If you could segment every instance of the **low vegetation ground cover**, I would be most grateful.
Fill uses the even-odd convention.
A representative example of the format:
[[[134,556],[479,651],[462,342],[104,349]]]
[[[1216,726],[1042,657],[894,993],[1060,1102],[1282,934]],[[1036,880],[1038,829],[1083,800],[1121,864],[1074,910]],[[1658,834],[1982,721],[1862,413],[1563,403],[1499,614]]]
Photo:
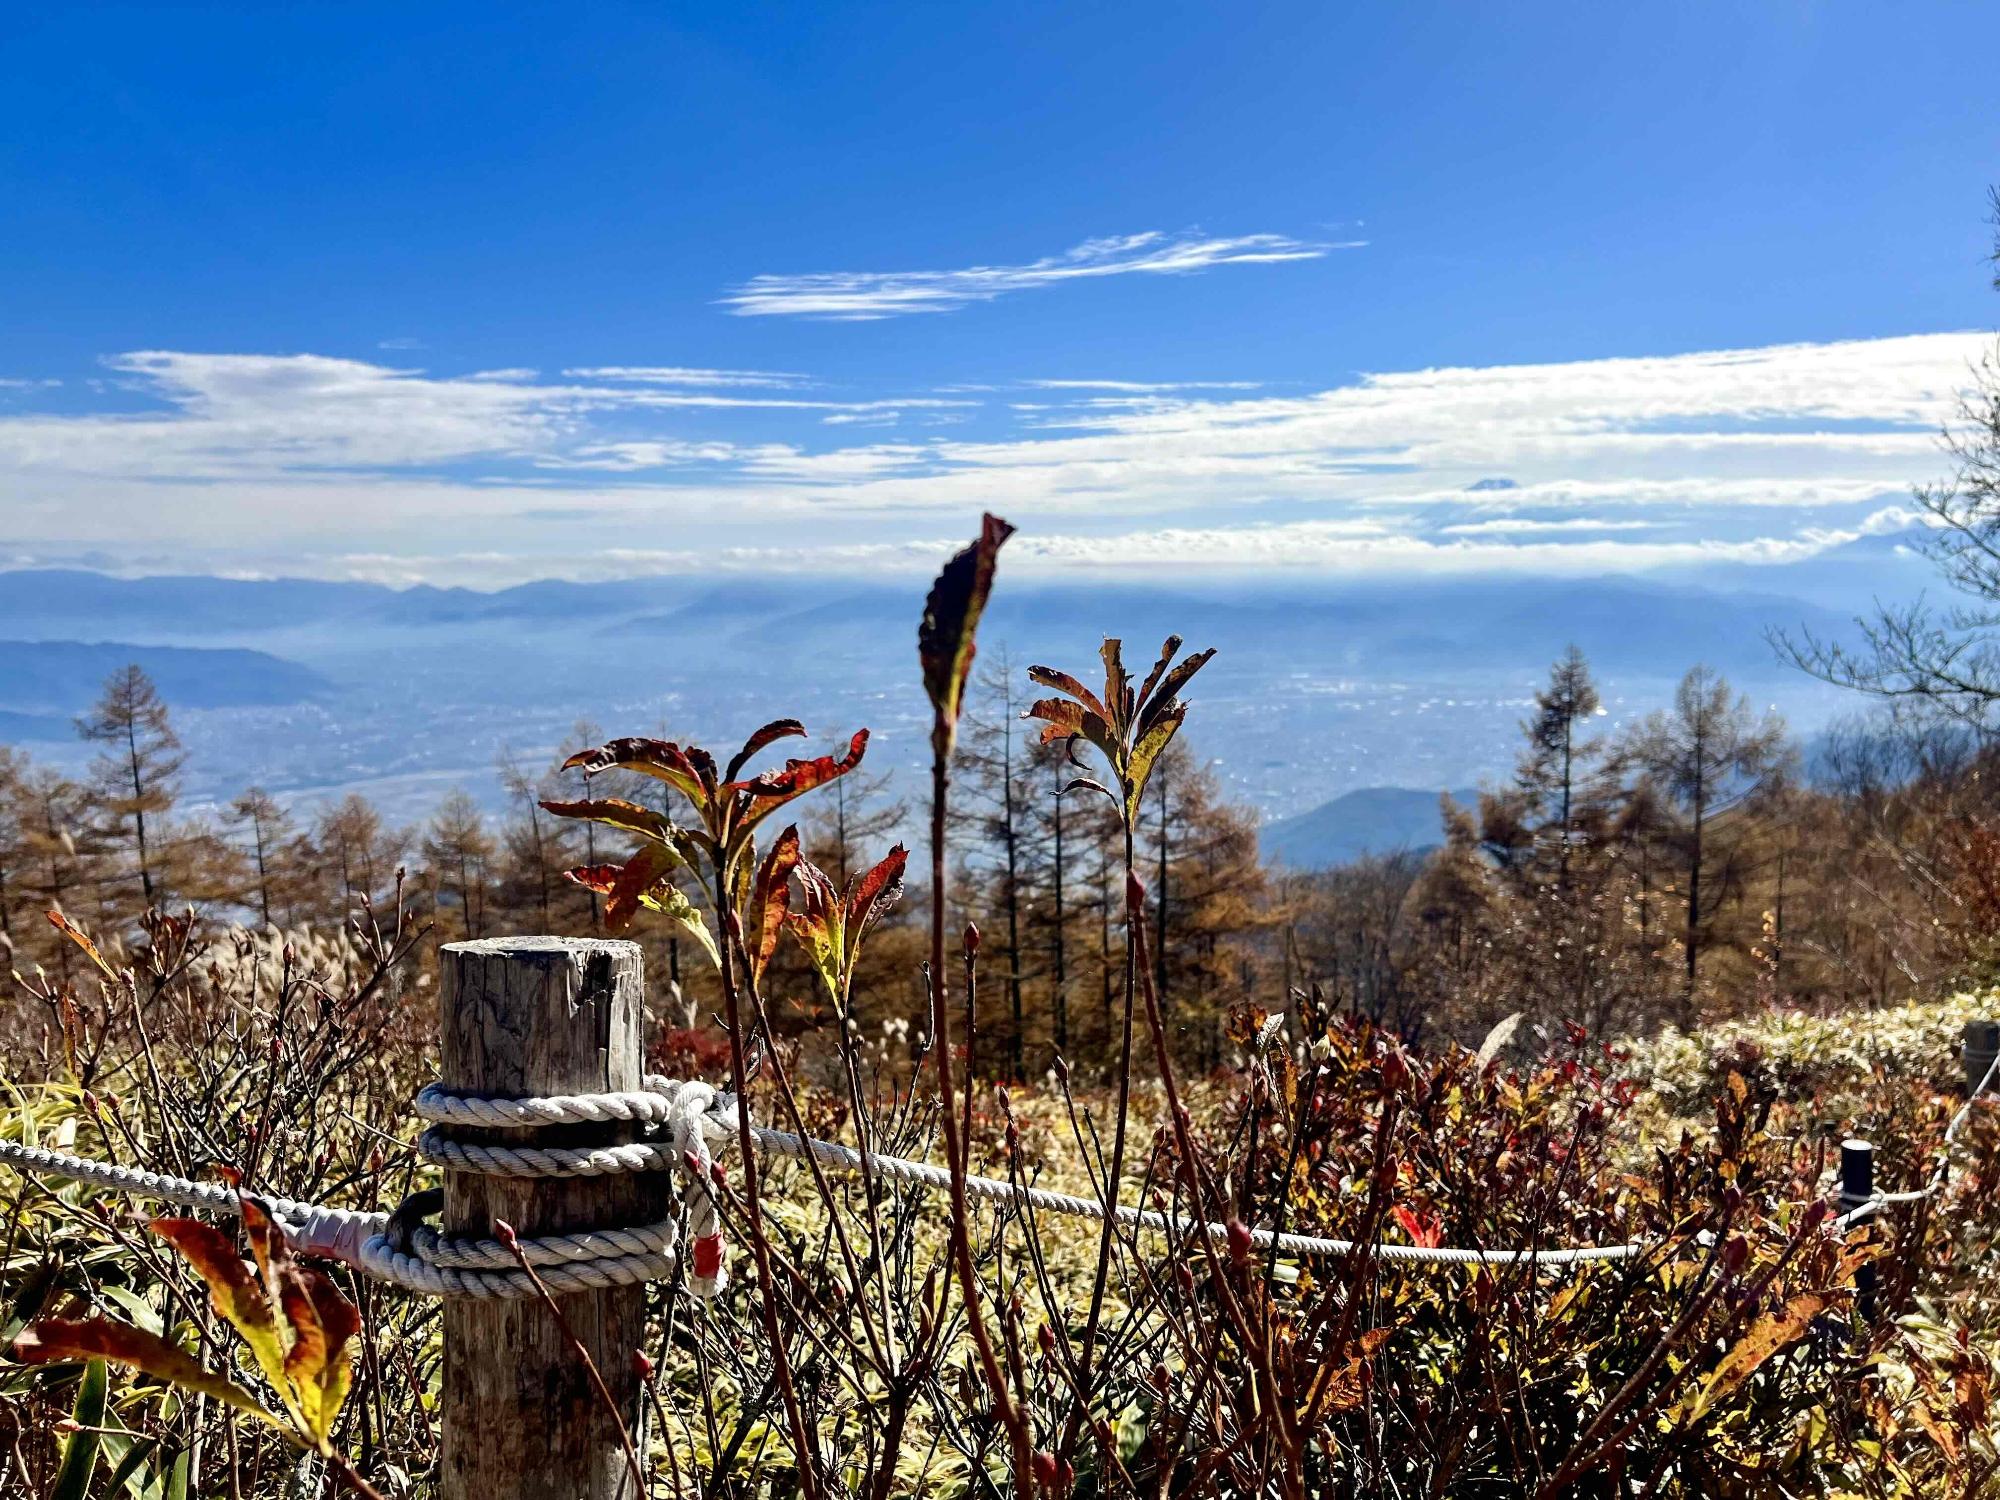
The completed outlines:
[[[1993,995],[1822,1019],[1769,1002],[1736,1023],[1705,1024],[1699,955],[1712,913],[1689,894],[1681,943],[1624,944],[1626,991],[1586,964],[1580,1006],[1485,1022],[1520,967],[1499,936],[1622,922],[1649,875],[1606,906],[1585,882],[1584,816],[1566,791],[1553,839],[1502,833],[1525,801],[1483,807],[1488,864],[1473,866],[1469,831],[1426,874],[1437,893],[1478,876],[1513,927],[1461,925],[1458,1003],[1419,1016],[1311,982],[1175,991],[1172,913],[1148,886],[1142,822],[1206,656],[1171,639],[1142,679],[1107,641],[1098,680],[1038,665],[1023,703],[1073,798],[1110,829],[1120,943],[1096,1053],[1029,1077],[1017,940],[986,939],[954,893],[950,816],[976,628],[1009,528],[992,518],[932,590],[918,649],[935,716],[924,930],[894,925],[909,857],[899,845],[829,872],[790,819],[861,770],[867,740],[761,771],[759,756],[804,729],[774,720],[728,762],[665,739],[614,739],[570,757],[586,786],[539,802],[552,827],[582,822],[608,843],[568,877],[610,929],[648,923],[710,969],[717,1014],[677,1013],[670,979],[657,1043],[668,1070],[729,1079],[763,1121],[948,1165],[949,1191],[731,1156],[721,1201],[736,1271],[716,1302],[660,1282],[641,1362],[652,1398],[633,1459],[650,1494],[1982,1495],[1994,1479],[1992,1113],[1975,1109],[1945,1193],[1846,1230],[1828,1212],[1833,1143],[1849,1129],[1880,1142],[1884,1186],[1927,1181],[1960,1098],[1952,1037]],[[435,1306],[347,1274],[293,1264],[248,1199],[236,1244],[90,1189],[8,1180],[0,1252],[13,1361],[0,1374],[0,1436],[10,1477],[33,1494],[276,1496],[327,1487],[415,1496],[434,1485],[439,1360]],[[6,1136],[300,1199],[387,1208],[429,1180],[409,1146],[407,1099],[429,1076],[437,1020],[425,951],[438,934],[398,884],[339,932],[246,931],[158,908],[105,943],[67,916],[52,928],[69,963],[22,971],[8,1022]],[[1423,1247],[1533,1248],[1638,1243],[1632,1258],[1575,1267],[1402,1265],[1360,1252],[1291,1259],[1258,1248],[1252,1227]],[[1217,1237],[1131,1229],[965,1202],[969,1171],[1226,1225]],[[864,1003],[880,942],[923,984],[917,1015]],[[1687,1025],[1632,1043],[1609,1025],[1630,998],[1663,995]],[[1733,723],[1731,702],[1699,687],[1682,720]],[[1739,724],[1739,776],[1769,757],[1757,730]],[[1782,956],[1752,948],[1754,975],[1782,975]],[[980,1035],[995,1013],[1011,1026],[1003,1052]]]

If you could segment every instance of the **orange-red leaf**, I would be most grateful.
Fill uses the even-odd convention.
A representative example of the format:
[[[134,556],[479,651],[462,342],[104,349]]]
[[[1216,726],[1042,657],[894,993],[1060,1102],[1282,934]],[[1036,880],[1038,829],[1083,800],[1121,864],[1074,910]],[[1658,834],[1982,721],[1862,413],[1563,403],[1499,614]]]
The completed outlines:
[[[1393,1205],[1392,1213],[1414,1245],[1424,1248],[1436,1248],[1442,1241],[1442,1225],[1434,1219],[1427,1223],[1404,1205]]]
[[[1699,1387],[1686,1414],[1688,1422],[1696,1421],[1740,1386],[1772,1356],[1804,1335],[1832,1299],[1827,1292],[1806,1292],[1792,1296],[1782,1307],[1755,1322],[1726,1354]]]
[[[861,938],[901,897],[908,852],[904,845],[898,844],[892,848],[891,853],[860,878],[845,900],[851,932],[850,947],[857,948]]]
[[[786,919],[789,902],[789,877],[802,855],[797,827],[787,827],[768,851],[757,872],[753,893],[750,964],[754,981],[760,983],[774,954]]]
[[[799,796],[849,773],[861,763],[869,740],[869,731],[863,727],[854,734],[845,757],[837,759],[831,756],[789,760],[781,771],[769,772],[748,781],[728,783],[725,790],[743,794],[746,803],[735,827],[739,833],[748,830],[779,807]]]
[[[108,978],[116,980],[118,975],[88,935],[69,921],[59,909],[52,909],[46,914],[52,925],[81,949],[93,964]]]
[[[668,876],[680,863],[678,856],[664,845],[646,844],[639,849],[619,872],[609,890],[605,916],[607,929],[616,932],[628,927],[636,916],[643,900],[661,880]]]
[[[671,842],[677,830],[670,818],[660,811],[617,798],[605,798],[571,801],[543,800],[540,805],[551,814],[561,817],[593,821],[619,828],[658,842]]]
[[[729,762],[724,775],[724,782],[734,782],[742,768],[755,754],[778,739],[805,736],[806,730],[798,719],[786,718],[768,723],[754,733],[735,757]]]
[[[1122,738],[1133,718],[1133,705],[1129,675],[1122,661],[1122,642],[1119,638],[1106,637],[1099,650],[1107,671],[1102,701],[1110,711],[1108,721]]]
[[[1162,715],[1175,707],[1177,694],[1216,653],[1214,648],[1208,648],[1185,659],[1167,675],[1150,698],[1142,698],[1136,730],[1142,738]]]
[[[711,800],[715,780],[713,762],[705,752],[656,738],[626,737],[608,741],[604,745],[572,755],[563,763],[563,769],[579,769],[590,775],[614,768],[629,770],[661,780],[675,787],[698,808],[706,808]]]
[[[13,1359],[26,1364],[60,1363],[100,1358],[137,1370],[184,1389],[208,1395],[286,1431],[291,1424],[263,1407],[252,1394],[223,1377],[208,1371],[182,1350],[151,1333],[103,1318],[76,1320],[49,1318],[37,1321],[18,1336],[8,1351]]]
[[[242,1259],[231,1239],[211,1224],[184,1218],[157,1218],[150,1223],[150,1231],[173,1246],[207,1283],[215,1310],[234,1327],[250,1349],[264,1375],[275,1389],[284,1389],[284,1351],[272,1302]]]
[[[1030,680],[1064,693],[1077,700],[1080,705],[1108,721],[1109,713],[1099,697],[1071,674],[1045,666],[1029,666],[1028,673]]]

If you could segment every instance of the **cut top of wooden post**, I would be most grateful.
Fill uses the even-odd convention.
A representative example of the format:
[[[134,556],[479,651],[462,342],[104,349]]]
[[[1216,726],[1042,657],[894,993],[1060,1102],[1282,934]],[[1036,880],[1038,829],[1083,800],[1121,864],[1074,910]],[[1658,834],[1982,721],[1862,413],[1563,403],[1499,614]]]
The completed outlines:
[[[612,1091],[641,1088],[643,1081],[643,959],[639,944],[623,940],[517,937],[446,944],[441,951],[443,995],[441,1076],[446,1088],[514,1096],[539,1093]]]

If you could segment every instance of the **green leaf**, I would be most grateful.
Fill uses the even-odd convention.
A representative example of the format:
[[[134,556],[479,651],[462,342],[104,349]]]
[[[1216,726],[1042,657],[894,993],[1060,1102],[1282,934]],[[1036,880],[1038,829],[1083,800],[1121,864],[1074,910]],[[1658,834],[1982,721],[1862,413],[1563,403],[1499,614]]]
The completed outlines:
[[[104,1358],[93,1358],[87,1364],[72,1414],[78,1430],[70,1434],[59,1471],[48,1500],[85,1500],[97,1464],[101,1442],[100,1429],[104,1424],[107,1387],[107,1371]]]
[[[720,958],[717,943],[704,918],[687,895],[669,882],[663,882],[640,896],[640,904],[665,915],[689,937],[695,941],[716,969],[720,971]]]
[[[125,1449],[123,1458],[112,1472],[106,1488],[109,1493],[122,1489],[127,1493],[142,1500],[147,1490],[147,1463],[157,1450],[157,1439],[141,1438],[136,1441],[124,1440]],[[113,1442],[107,1437],[106,1448],[108,1457]]]
[[[953,557],[941,571],[928,596],[919,629],[918,650],[925,686],[935,713],[933,747],[941,755],[948,755],[955,740],[965,685],[974,656],[976,630],[992,586],[999,550],[1015,529],[1007,522],[987,513],[978,539]]]
[[[796,869],[802,900],[801,909],[789,915],[790,925],[800,941],[836,1008],[845,1005],[845,909],[840,896],[827,876],[815,865],[801,858]]]
[[[114,1285],[100,1285],[97,1289],[99,1294],[117,1303],[132,1319],[135,1325],[145,1331],[159,1334],[164,1332],[161,1315],[147,1300],[128,1288]]]
[[[1176,704],[1155,720],[1133,748],[1125,777],[1125,801],[1127,819],[1136,826],[1143,797],[1153,766],[1174,737],[1185,716],[1185,706]]]

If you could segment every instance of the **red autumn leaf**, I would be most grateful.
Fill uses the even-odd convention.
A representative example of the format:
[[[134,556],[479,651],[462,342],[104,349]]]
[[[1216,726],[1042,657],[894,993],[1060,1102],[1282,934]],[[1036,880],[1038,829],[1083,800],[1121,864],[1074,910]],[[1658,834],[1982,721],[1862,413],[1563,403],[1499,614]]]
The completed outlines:
[[[1137,693],[1137,702],[1142,706],[1151,698],[1154,689],[1182,646],[1184,640],[1177,633],[1167,637],[1162,646],[1159,658]]]
[[[806,730],[798,719],[786,718],[771,722],[758,730],[748,739],[742,749],[729,763],[724,774],[724,782],[734,782],[742,768],[755,754],[778,739],[805,736]]]
[[[609,893],[615,885],[623,867],[613,864],[602,863],[594,865],[575,867],[564,871],[564,877],[574,883],[601,895]]]
[[[1108,721],[1111,717],[1105,705],[1095,694],[1072,675],[1046,666],[1030,666],[1028,673],[1030,680],[1055,689],[1077,700],[1078,704]]]
[[[263,1407],[251,1393],[203,1367],[183,1351],[154,1334],[106,1319],[71,1320],[47,1317],[31,1325],[16,1338],[8,1352],[13,1359],[25,1364],[46,1364],[101,1359],[132,1368],[179,1387],[207,1395],[283,1429],[290,1424]]]
[[[854,733],[845,757],[838,759],[830,756],[788,761],[783,771],[769,773],[746,782],[731,782],[725,789],[742,794],[741,808],[732,831],[739,834],[748,830],[779,807],[803,794],[849,773],[861,763],[869,740],[869,731],[864,728]]]
[[[592,821],[621,829],[658,842],[671,842],[678,831],[670,818],[660,811],[617,798],[604,798],[573,801],[543,800],[540,804],[544,810],[561,817]]]
[[[753,980],[760,983],[776,949],[788,913],[790,873],[801,859],[801,846],[796,824],[787,827],[768,851],[757,873],[749,929],[752,941],[750,955]]]
[[[1185,659],[1160,682],[1156,691],[1152,691],[1149,678],[1150,697],[1145,693],[1140,696],[1136,730],[1142,737],[1163,714],[1178,706],[1176,697],[1181,688],[1216,654],[1214,648],[1208,648]]]
[[[1442,1224],[1434,1219],[1428,1222],[1421,1219],[1407,1207],[1396,1205],[1391,1209],[1397,1221],[1414,1245],[1423,1248],[1437,1248],[1442,1242]]]
[[[886,857],[859,879],[846,896],[850,922],[855,929],[851,942],[858,944],[860,938],[901,897],[908,850],[898,843]]]
[[[608,741],[604,745],[572,755],[563,764],[562,769],[582,769],[589,776],[611,768],[627,769],[669,783],[699,807],[711,800],[715,785],[714,762],[705,752],[656,738],[628,737]]]

